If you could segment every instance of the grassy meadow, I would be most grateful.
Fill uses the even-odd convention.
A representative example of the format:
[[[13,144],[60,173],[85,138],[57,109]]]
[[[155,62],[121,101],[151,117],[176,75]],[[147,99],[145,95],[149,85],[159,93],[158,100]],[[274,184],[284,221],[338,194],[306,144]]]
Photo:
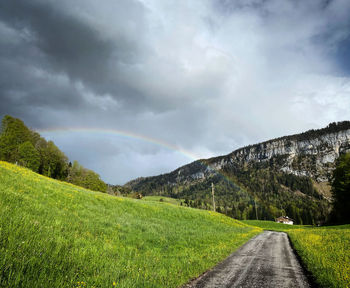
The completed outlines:
[[[311,227],[313,226],[307,225],[291,225],[279,223],[273,221],[257,220],[241,220],[241,222],[245,223],[245,224],[258,227],[263,229],[266,230],[280,231],[285,232],[289,230],[292,230],[302,228]]]
[[[253,236],[261,232],[261,228],[252,227],[223,215],[207,211],[177,206],[157,201],[144,201],[117,197],[84,189],[64,182],[60,182],[34,173],[29,170],[4,162],[0,162],[0,287],[178,287],[213,266]]]
[[[180,203],[185,201],[182,199],[177,199],[169,197],[159,196],[145,196],[141,199],[144,201],[148,201],[159,202],[167,203],[180,206],[182,204]]]
[[[296,225],[289,225],[277,223],[270,221],[247,220],[242,222],[268,230],[282,231],[287,232],[292,242],[294,247],[307,268],[313,275],[317,283],[322,287],[346,288],[350,287],[350,225],[328,226],[319,227]]]

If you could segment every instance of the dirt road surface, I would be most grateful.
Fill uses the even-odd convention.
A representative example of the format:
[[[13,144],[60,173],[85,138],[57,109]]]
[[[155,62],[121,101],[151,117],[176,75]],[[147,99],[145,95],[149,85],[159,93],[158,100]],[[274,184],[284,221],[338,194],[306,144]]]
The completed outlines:
[[[182,287],[190,288],[194,287],[199,288],[230,287],[245,287],[254,288],[267,287],[276,288],[284,287],[288,288],[297,287],[310,287],[307,278],[294,253],[290,245],[287,234],[282,232],[265,231],[265,232],[253,238],[232,254],[222,262],[196,279]]]

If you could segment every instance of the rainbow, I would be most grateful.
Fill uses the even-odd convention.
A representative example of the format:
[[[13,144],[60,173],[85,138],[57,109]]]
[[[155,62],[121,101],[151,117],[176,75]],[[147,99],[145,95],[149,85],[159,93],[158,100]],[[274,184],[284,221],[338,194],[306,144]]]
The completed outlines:
[[[154,138],[140,134],[135,133],[123,130],[99,128],[90,128],[75,127],[71,128],[57,128],[39,129],[35,130],[41,134],[54,133],[64,134],[62,133],[87,133],[108,135],[112,135],[131,139],[135,139],[139,140],[156,145],[181,154],[194,161],[199,159],[199,157],[193,153],[182,148],[182,147],[172,144],[160,139]]]
[[[196,155],[178,146],[159,139],[154,138],[146,136],[141,134],[137,134],[129,131],[113,129],[89,128],[76,127],[64,128],[59,128],[55,127],[57,128],[39,129],[35,130],[41,134],[56,133],[62,134],[71,133],[88,133],[119,136],[120,137],[125,137],[131,139],[135,139],[150,143],[184,155],[192,161],[198,161],[207,168],[209,166],[205,162]],[[218,171],[215,171],[220,175],[227,181],[234,184],[228,177]]]

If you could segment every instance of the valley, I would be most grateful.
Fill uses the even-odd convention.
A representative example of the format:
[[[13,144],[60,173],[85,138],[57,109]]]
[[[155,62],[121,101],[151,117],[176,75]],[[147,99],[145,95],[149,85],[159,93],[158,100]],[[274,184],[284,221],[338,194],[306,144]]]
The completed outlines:
[[[106,185],[96,173],[83,167],[76,161],[72,164],[52,141],[47,142],[37,133],[27,128],[21,120],[6,116],[3,125],[3,132],[0,136],[1,157],[8,161],[0,161],[0,287],[180,287],[184,285],[191,287],[215,287],[216,283],[221,283],[218,287],[251,286],[263,287],[267,281],[280,288],[283,283],[300,283],[295,287],[307,287],[316,283],[321,287],[348,287],[350,276],[350,225],[322,226],[331,223],[348,223],[347,207],[348,199],[348,172],[350,168],[349,139],[349,122],[331,124],[326,128],[284,137],[236,150],[228,155],[196,161],[167,174],[134,180],[123,186]],[[282,215],[292,217],[295,225],[286,225],[269,221]],[[274,262],[267,265],[266,255],[273,255]],[[280,269],[280,265],[294,267],[291,275],[292,270]],[[277,247],[286,252],[279,254]]]

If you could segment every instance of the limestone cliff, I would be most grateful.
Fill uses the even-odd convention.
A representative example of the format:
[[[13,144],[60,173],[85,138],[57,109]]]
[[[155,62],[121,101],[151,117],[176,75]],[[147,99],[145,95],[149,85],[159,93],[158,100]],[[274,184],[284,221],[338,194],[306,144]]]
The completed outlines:
[[[268,141],[239,149],[225,156],[207,160],[210,166],[216,170],[219,170],[226,166],[237,164],[243,164],[253,162],[258,162],[269,161],[272,159],[280,159],[275,163],[276,168],[287,173],[291,173],[298,176],[307,176],[312,178],[318,182],[323,182],[328,180],[334,167],[335,161],[341,153],[350,152],[350,127],[343,127],[347,129],[329,133],[327,128],[320,130],[309,137],[296,137],[300,135],[289,136]]]
[[[298,176],[305,176],[310,177],[317,182],[327,182],[335,165],[335,161],[341,153],[350,152],[350,121],[343,121],[345,122],[333,123],[322,129],[316,130],[312,130],[299,134],[279,138],[252,145],[238,149],[227,155],[208,159],[199,160],[179,168],[172,172],[154,177],[141,178],[131,181],[127,185],[133,187],[139,186],[151,179],[159,178],[165,178],[164,184],[170,184],[187,183],[204,179],[218,173],[224,169],[229,170],[233,166],[237,168],[252,164],[258,162],[271,162],[274,169]]]

